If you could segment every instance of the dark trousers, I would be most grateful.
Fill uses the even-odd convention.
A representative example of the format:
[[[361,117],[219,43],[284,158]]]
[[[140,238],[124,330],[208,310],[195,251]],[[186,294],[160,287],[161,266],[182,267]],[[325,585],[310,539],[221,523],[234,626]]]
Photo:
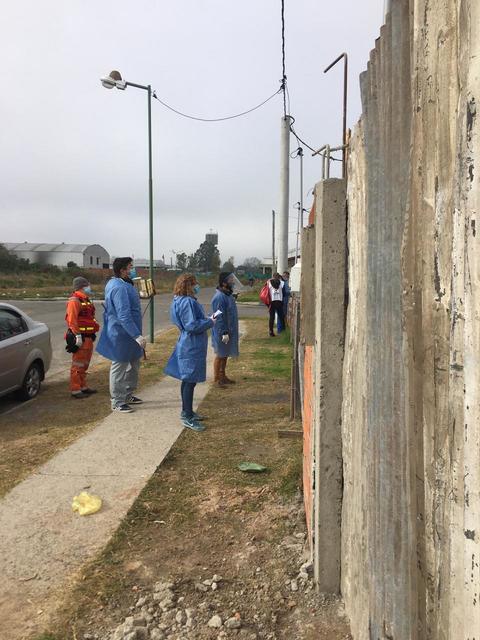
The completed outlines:
[[[193,401],[194,389],[197,383],[192,383],[184,381],[181,381],[181,388],[182,410],[187,418],[191,418],[193,415]]]
[[[285,328],[285,324],[283,308],[283,301],[272,301],[270,306],[269,313],[269,330],[270,334],[273,334],[273,330],[275,317],[275,314],[277,314],[279,327],[282,327],[278,330],[283,331]]]

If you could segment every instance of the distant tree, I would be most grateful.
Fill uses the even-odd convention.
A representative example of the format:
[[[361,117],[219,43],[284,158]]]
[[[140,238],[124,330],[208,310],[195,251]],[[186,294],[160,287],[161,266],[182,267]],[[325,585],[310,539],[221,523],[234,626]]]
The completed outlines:
[[[228,260],[224,262],[223,266],[222,267],[222,271],[227,272],[227,271],[232,272],[235,270],[234,261],[234,257],[230,256]]]
[[[218,271],[220,266],[220,257],[218,249],[215,244],[206,240],[200,246],[195,253],[195,260],[197,268],[202,271]]]
[[[252,270],[254,271],[259,269],[262,263],[260,259],[256,257],[249,257],[251,258],[246,258],[243,263],[243,266],[247,269]]]
[[[186,253],[182,252],[176,254],[176,268],[182,271],[184,271],[187,269],[188,257]]]
[[[2,244],[0,244],[0,270],[11,272],[15,272],[29,270],[31,266],[28,260],[20,259],[15,255],[9,252],[7,248]]]
[[[73,269],[78,268],[78,266],[74,261],[71,261],[67,262],[67,268],[69,269]]]
[[[15,268],[17,260],[18,260],[16,256],[10,253],[4,245],[0,244],[0,269],[8,270],[14,268]]]

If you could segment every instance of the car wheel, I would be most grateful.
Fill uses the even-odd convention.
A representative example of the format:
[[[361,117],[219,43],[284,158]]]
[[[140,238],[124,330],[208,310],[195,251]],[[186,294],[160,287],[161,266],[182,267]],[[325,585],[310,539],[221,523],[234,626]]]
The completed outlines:
[[[30,400],[37,396],[39,392],[42,378],[40,365],[37,363],[33,363],[29,368],[25,376],[22,386],[18,391],[18,397],[23,400]]]

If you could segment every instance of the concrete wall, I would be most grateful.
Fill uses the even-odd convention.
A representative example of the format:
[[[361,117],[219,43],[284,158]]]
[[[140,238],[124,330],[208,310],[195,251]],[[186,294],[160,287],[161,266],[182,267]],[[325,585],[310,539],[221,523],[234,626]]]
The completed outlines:
[[[346,196],[344,179],[329,179],[318,183],[315,188],[316,209],[315,232],[315,343],[313,417],[314,481],[314,575],[317,586],[323,592],[336,593],[340,591],[341,538],[342,472],[342,449],[341,426],[342,396],[342,373],[344,352],[346,244],[345,240],[346,218]]]
[[[436,640],[479,640],[480,631],[480,250],[476,216],[480,206],[479,122],[476,107],[480,97],[480,1],[471,0],[392,0],[390,13],[361,80],[363,114],[351,140],[348,189],[349,297],[343,389],[343,445],[344,485],[342,527],[342,588],[355,639]]]
[[[315,215],[310,219],[308,228],[303,231],[302,243],[301,312],[301,344],[304,349],[303,387],[303,430],[304,434],[303,473],[304,498],[310,547],[314,566],[314,575],[317,586],[323,592],[336,593],[340,592],[342,472],[341,410],[342,406],[342,380],[345,322],[346,224],[346,205],[345,182],[336,178],[318,183],[315,189]]]

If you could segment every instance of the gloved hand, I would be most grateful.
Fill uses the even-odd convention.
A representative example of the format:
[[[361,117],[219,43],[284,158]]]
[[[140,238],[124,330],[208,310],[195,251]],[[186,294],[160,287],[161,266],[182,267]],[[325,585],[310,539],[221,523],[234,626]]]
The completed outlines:
[[[134,340],[139,344],[139,346],[143,349],[145,349],[147,342],[146,338],[144,336],[140,335]]]
[[[75,345],[78,347],[82,346],[83,342],[83,338],[81,334],[77,334],[75,337]]]
[[[230,339],[229,335],[228,334],[224,334],[221,339],[224,344],[228,344]]]

